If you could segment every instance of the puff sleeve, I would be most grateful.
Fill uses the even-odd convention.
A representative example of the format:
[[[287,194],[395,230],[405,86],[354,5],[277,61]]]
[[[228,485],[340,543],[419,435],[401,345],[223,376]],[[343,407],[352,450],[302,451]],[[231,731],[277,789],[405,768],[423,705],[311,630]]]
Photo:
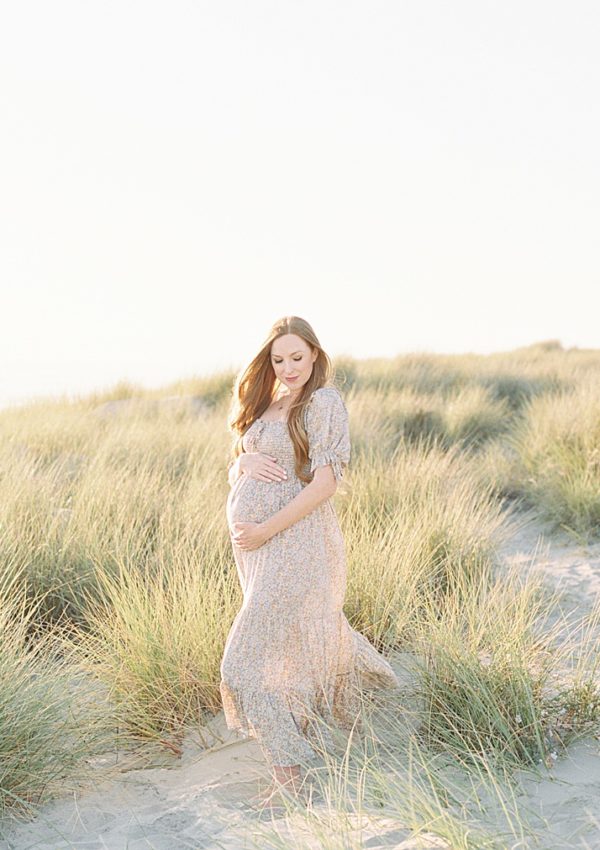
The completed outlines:
[[[309,446],[310,471],[313,472],[318,467],[331,464],[336,480],[340,481],[343,476],[344,466],[350,462],[350,441],[348,412],[342,397],[335,387],[321,387],[314,391],[305,410],[305,423]]]

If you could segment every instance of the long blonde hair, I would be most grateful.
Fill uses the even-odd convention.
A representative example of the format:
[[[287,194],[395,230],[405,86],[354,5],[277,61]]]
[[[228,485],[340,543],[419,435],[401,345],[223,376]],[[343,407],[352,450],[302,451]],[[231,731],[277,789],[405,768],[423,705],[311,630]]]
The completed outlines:
[[[320,344],[316,335],[308,322],[298,316],[285,316],[274,323],[259,351],[251,361],[236,377],[233,388],[233,395],[227,422],[228,429],[234,436],[230,466],[243,451],[242,438],[253,422],[265,412],[274,400],[276,386],[278,382],[271,361],[271,347],[275,339],[286,334],[294,334],[302,338],[313,352],[318,351],[310,377],[301,390],[297,399],[290,407],[288,413],[288,429],[294,446],[296,475],[307,484],[312,479],[303,473],[303,468],[308,461],[308,440],[303,423],[303,412],[313,391],[332,382],[334,374],[332,362]]]

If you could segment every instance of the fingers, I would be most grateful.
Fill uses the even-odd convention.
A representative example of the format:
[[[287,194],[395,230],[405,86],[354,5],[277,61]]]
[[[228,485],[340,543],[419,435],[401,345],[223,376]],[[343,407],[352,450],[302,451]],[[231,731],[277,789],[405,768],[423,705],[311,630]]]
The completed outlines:
[[[277,463],[277,458],[265,453],[265,457],[269,460],[273,462],[268,466],[268,470],[274,473],[275,477],[271,480],[283,480],[287,479],[287,472],[282,466]]]
[[[272,476],[272,480],[287,480],[287,473],[285,469],[276,463],[269,467],[266,471]]]
[[[257,452],[255,453],[247,453],[248,458],[252,457],[252,465],[249,464],[244,473],[255,479],[267,482],[275,482],[288,480],[288,476],[284,467],[279,464],[274,456],[266,453]]]
[[[266,474],[269,476],[269,480],[274,481],[280,481],[287,480],[287,475],[284,469],[281,473],[278,468],[277,470],[268,470]]]
[[[269,469],[261,471],[255,471],[252,477],[256,478],[256,479],[269,482],[287,480],[287,475],[285,470],[280,471]]]

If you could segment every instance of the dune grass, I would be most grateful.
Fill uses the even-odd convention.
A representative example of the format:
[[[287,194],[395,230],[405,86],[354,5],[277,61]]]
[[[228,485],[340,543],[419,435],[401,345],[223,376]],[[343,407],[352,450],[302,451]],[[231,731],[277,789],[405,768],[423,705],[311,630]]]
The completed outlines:
[[[524,417],[511,435],[510,444],[518,455],[521,468],[521,489],[530,504],[534,505],[544,517],[576,536],[589,540],[600,535],[600,381],[586,380],[569,393],[554,393],[537,398],[527,405]]]
[[[493,496],[490,487],[479,486],[472,464],[454,445],[448,452],[436,445],[430,447],[426,441],[414,445],[400,444],[393,458],[363,455],[357,458],[348,482],[348,493],[340,500],[339,513],[348,555],[348,580],[345,610],[352,625],[368,637],[374,645],[383,650],[401,647],[415,638],[423,611],[434,602],[443,610],[446,597],[472,585],[489,582],[497,545],[503,538],[508,511]]]
[[[347,404],[352,406],[356,425],[353,431],[353,447],[356,452],[367,451],[375,442],[379,454],[389,455],[394,453],[400,442],[421,444],[425,442],[434,443],[443,448],[448,448],[457,442],[463,449],[474,449],[509,429],[510,409],[505,399],[494,400],[489,390],[481,386],[474,385],[459,388],[444,395],[428,394],[409,387],[391,393],[383,387],[361,389],[355,387],[347,394]]]
[[[560,593],[550,593],[539,575],[521,579],[520,572],[512,569],[487,586],[470,584],[462,593],[447,598],[443,611],[436,605],[430,616],[421,618],[419,691],[422,695],[424,711],[421,733],[428,745],[445,752],[454,752],[462,759],[477,759],[482,755],[498,761],[505,769],[551,762],[581,728],[592,728],[600,722],[600,690],[596,677],[597,661],[591,662],[594,644],[588,637],[577,645],[578,659],[574,669],[570,663],[574,649],[571,644],[572,626],[559,619],[551,626],[548,621],[558,605]]]
[[[176,754],[180,754],[185,725],[202,725],[220,710],[219,664],[229,626],[241,603],[231,573],[202,561],[202,557],[188,558],[180,551],[178,563],[160,564],[150,577],[122,566],[116,574],[99,569],[97,576],[102,595],[90,597],[85,626],[70,634],[69,640],[74,642],[80,665],[108,689],[121,725],[127,735],[163,744]]]
[[[381,696],[373,701],[362,700],[361,721],[362,735],[352,731],[335,756],[322,747],[322,764],[304,766],[305,777],[304,791],[309,800],[308,806],[302,807],[284,791],[279,795],[280,817],[254,829],[252,847],[280,850],[293,846],[302,850],[356,850],[381,844],[424,848],[447,848],[453,850],[501,850],[510,847],[534,846],[545,824],[542,819],[532,817],[526,806],[521,804],[519,782],[509,773],[483,755],[468,762],[462,761],[458,753],[436,753],[426,746],[412,727],[423,708],[411,704],[409,686],[401,695]]]
[[[39,607],[27,600],[23,590],[23,577],[16,571],[0,576],[0,817],[7,812],[30,813],[78,778],[82,778],[86,771],[85,759],[113,745],[112,726],[114,719],[111,708],[100,689],[95,688],[93,679],[86,681],[72,653],[60,651],[54,635],[34,628]]]
[[[522,823],[505,779],[516,766],[545,764],[559,746],[598,723],[597,655],[591,627],[573,637],[570,657],[543,617],[555,604],[538,586],[500,575],[496,547],[509,531],[513,506],[525,500],[578,536],[598,533],[597,485],[599,353],[563,349],[551,342],[490,357],[407,355],[387,361],[341,361],[339,377],[351,417],[353,461],[335,499],[348,554],[347,617],[382,651],[408,652],[415,658],[413,693],[418,702],[410,744],[419,754],[419,777],[406,773],[406,711],[393,715],[383,746],[399,753],[391,804],[399,822],[414,833],[428,826],[453,847],[494,846],[472,788],[484,782],[504,818],[504,827],[517,840]],[[119,717],[119,739],[156,741],[178,754],[183,732],[219,710],[219,668],[225,637],[242,601],[225,521],[228,445],[224,414],[233,376],[224,374],[178,382],[162,390],[162,398],[182,393],[205,401],[204,406],[161,404],[161,393],[123,385],[75,401],[63,399],[3,411],[0,417],[0,559],[6,591],[2,597],[3,677],[20,685],[3,689],[0,737],[8,742],[0,786],[1,804],[44,797],[104,740],[110,717]],[[457,800],[466,793],[465,810],[443,804],[436,763],[441,753],[462,770]],[[73,712],[68,680],[76,676],[97,688],[87,708]],[[355,767],[381,795],[383,779],[364,752]],[[154,401],[151,406],[127,403],[128,398]],[[350,786],[340,786],[335,811]],[[9,743],[32,739],[25,751]],[[469,817],[479,823],[476,838],[469,828]],[[75,705],[88,705],[79,690]]]
[[[37,615],[50,623],[64,618],[84,624],[90,594],[99,594],[97,569],[116,573],[122,564],[135,571],[152,572],[153,564],[176,559],[178,551],[201,552],[221,563],[228,543],[222,505],[226,486],[225,463],[226,453],[222,422],[213,415],[202,419],[162,410],[153,420],[139,411],[123,412],[116,419],[97,420],[90,411],[41,405],[29,420],[24,409],[2,418],[0,450],[0,497],[3,533],[0,538],[0,562],[23,570],[32,601],[42,598]]]
[[[334,756],[324,744],[317,746],[323,762],[317,766],[304,764],[304,791],[310,802],[305,809],[285,792],[280,794],[280,817],[254,832],[253,846],[281,850],[291,845],[298,848],[332,850],[387,845],[468,850],[574,846],[570,834],[559,836],[543,806],[531,805],[523,780],[534,776],[544,780],[567,746],[583,729],[598,728],[597,647],[600,601],[582,618],[546,623],[557,599],[534,571],[525,580],[515,571],[496,577],[483,591],[471,585],[470,590],[451,600],[441,621],[434,605],[431,618],[421,620],[426,655],[413,645],[394,661],[402,683],[402,690],[362,695],[360,719],[345,741],[338,735],[338,751]],[[568,714],[573,702],[587,710],[587,724],[581,725]],[[580,700],[580,688],[596,691],[593,703]],[[575,833],[584,827],[580,821],[563,831]],[[585,823],[588,831],[594,827],[591,815]]]

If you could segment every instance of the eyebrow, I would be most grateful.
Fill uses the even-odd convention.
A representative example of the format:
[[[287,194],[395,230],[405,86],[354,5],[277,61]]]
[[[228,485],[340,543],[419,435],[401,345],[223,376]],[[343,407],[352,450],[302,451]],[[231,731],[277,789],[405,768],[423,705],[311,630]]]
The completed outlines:
[[[303,352],[299,350],[291,353],[293,355],[297,353],[303,353]],[[274,357],[279,357],[283,355],[281,355],[273,354]]]

